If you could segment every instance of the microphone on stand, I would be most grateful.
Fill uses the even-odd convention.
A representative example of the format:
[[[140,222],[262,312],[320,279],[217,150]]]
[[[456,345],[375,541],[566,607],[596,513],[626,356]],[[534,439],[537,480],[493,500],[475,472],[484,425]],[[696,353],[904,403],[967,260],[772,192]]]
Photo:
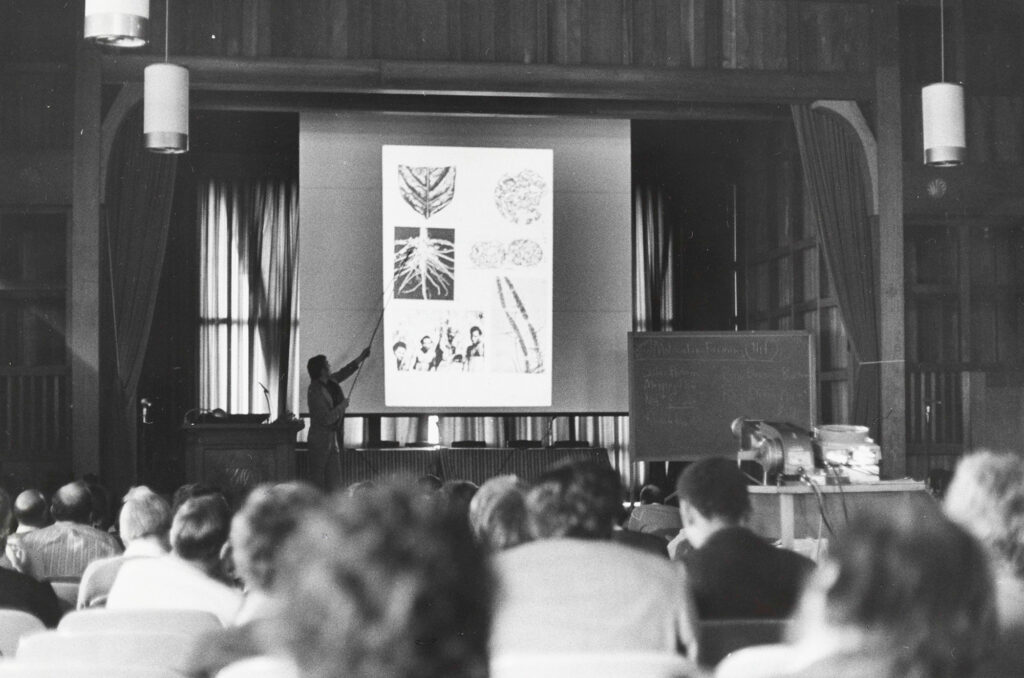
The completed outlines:
[[[270,403],[269,394],[269,390],[265,385],[258,381],[257,383],[263,391],[268,410],[268,422],[272,412]]]
[[[147,398],[142,398],[139,402],[141,409],[141,422],[144,426],[152,423],[148,418],[149,409],[153,404],[151,400]]]

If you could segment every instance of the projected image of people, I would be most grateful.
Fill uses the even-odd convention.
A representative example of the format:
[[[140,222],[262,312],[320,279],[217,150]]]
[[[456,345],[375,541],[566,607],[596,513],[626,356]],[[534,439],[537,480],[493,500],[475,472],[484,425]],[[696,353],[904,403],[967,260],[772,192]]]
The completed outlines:
[[[393,281],[395,299],[435,300],[452,301],[455,295],[455,229],[404,227],[396,227],[394,235],[394,272]]]
[[[428,372],[458,372],[479,371],[483,369],[484,352],[483,335],[484,314],[480,312],[456,312],[438,314],[411,312],[403,317],[393,337],[394,366],[397,371]],[[409,351],[409,345],[416,347]]]

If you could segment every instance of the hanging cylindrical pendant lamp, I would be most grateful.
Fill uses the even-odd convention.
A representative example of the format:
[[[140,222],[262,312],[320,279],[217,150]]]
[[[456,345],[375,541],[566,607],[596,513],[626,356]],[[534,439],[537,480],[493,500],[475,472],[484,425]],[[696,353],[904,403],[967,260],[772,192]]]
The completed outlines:
[[[941,77],[940,82],[930,84],[922,88],[922,131],[925,164],[933,166],[955,166],[963,163],[966,156],[966,145],[964,91],[962,85],[945,81],[945,72],[944,1],[940,0],[940,41]]]
[[[152,152],[163,153],[183,153],[189,150],[189,71],[184,67],[167,63],[158,63],[146,67],[144,73],[144,137],[145,147]]]
[[[924,160],[927,165],[938,166],[954,166],[962,164],[965,160],[966,148],[964,108],[964,90],[959,84],[941,82],[928,85],[922,89],[922,107]]]
[[[148,30],[150,5],[149,0],[85,0],[84,37],[99,44],[127,48],[143,47],[148,41]]]

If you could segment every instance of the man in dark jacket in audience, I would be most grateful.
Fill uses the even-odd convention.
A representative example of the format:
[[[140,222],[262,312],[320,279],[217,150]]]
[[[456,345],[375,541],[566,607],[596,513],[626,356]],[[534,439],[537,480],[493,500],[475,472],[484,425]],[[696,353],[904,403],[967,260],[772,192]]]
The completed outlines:
[[[52,586],[10,569],[0,568],[0,609],[15,609],[24,611],[37,617],[50,628],[56,626],[61,616],[61,608]],[[11,525],[11,501],[9,495],[0,488],[0,547],[6,537]]]
[[[734,461],[724,458],[708,458],[690,465],[679,478],[677,485],[682,521],[690,548],[682,555],[701,619],[756,618],[785,618],[792,614],[805,578],[813,568],[812,561],[792,551],[774,547],[741,525],[751,509],[745,478]]]

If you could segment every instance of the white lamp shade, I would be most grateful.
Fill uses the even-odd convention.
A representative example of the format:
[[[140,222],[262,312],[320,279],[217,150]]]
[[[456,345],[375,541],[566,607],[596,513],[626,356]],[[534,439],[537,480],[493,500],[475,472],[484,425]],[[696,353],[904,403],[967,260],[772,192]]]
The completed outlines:
[[[189,73],[187,69],[177,65],[165,63],[158,63],[146,67],[144,73],[144,113],[143,130],[146,149],[160,153],[183,153],[188,151],[189,119]]]
[[[966,152],[964,101],[964,90],[959,84],[940,82],[925,86],[922,90],[922,109],[924,160],[926,164],[936,166],[951,166],[963,164]]]
[[[149,0],[85,0],[84,37],[99,44],[120,47],[140,47],[148,43]]]

